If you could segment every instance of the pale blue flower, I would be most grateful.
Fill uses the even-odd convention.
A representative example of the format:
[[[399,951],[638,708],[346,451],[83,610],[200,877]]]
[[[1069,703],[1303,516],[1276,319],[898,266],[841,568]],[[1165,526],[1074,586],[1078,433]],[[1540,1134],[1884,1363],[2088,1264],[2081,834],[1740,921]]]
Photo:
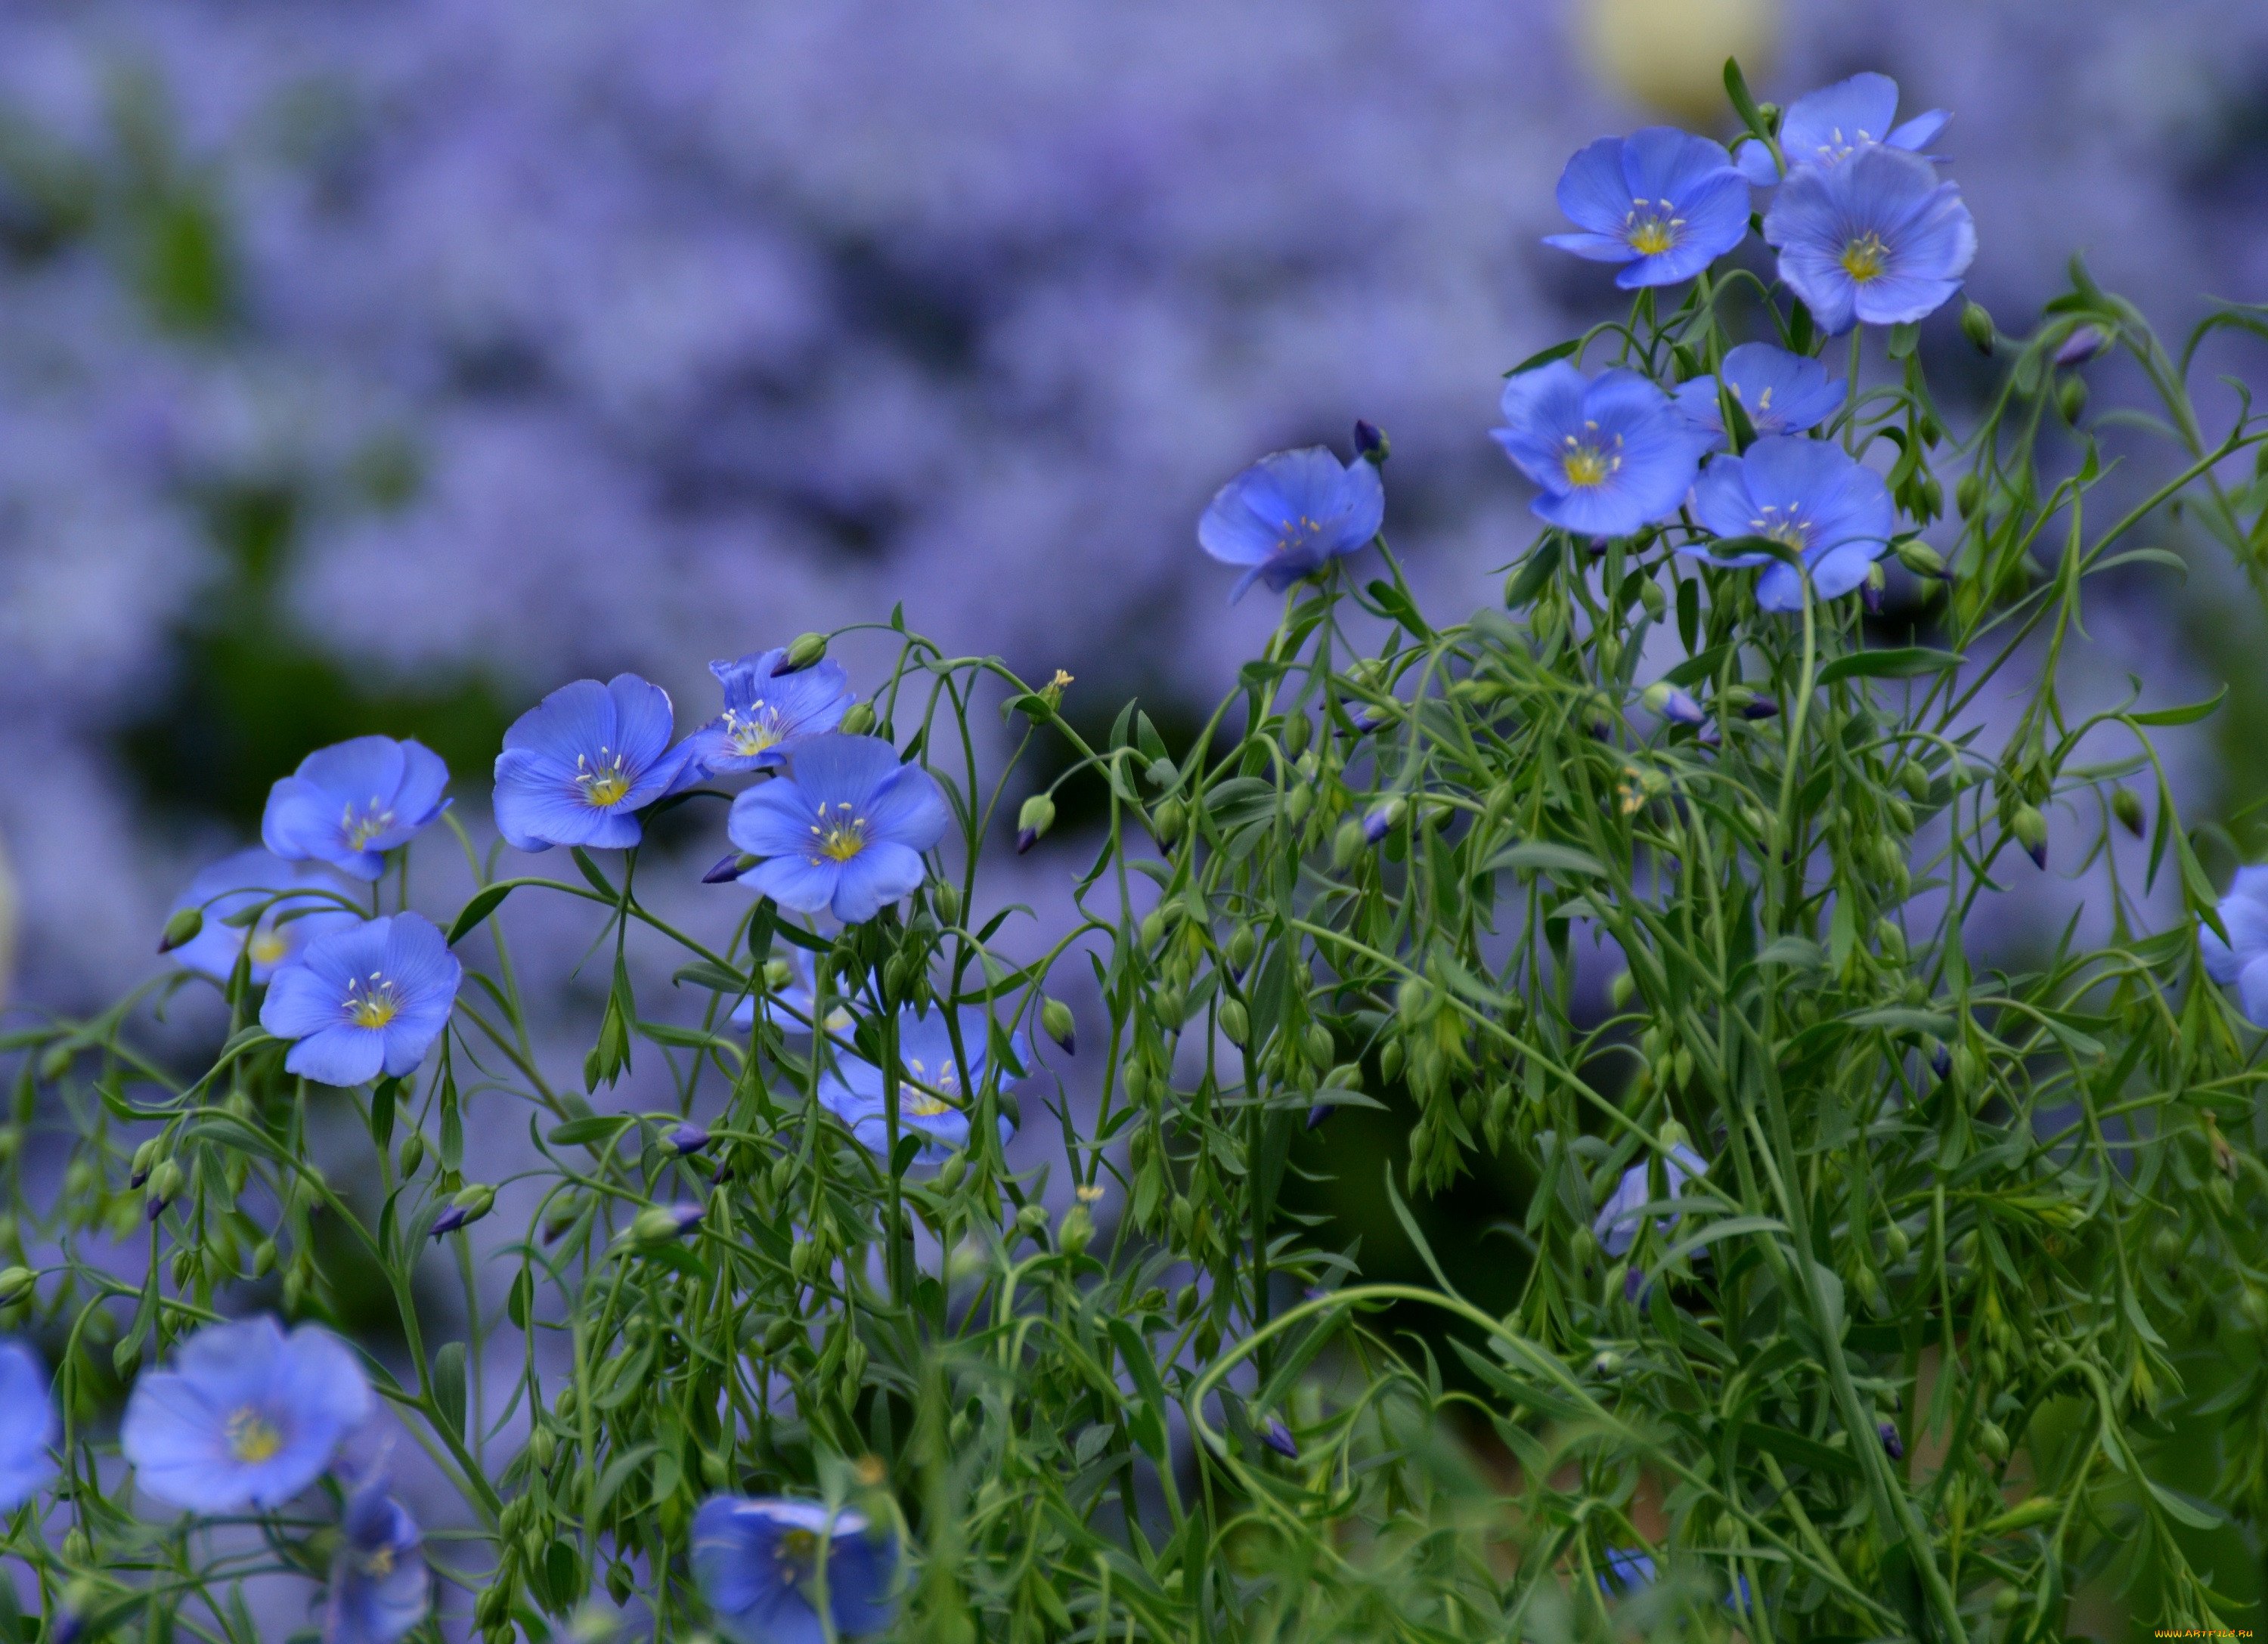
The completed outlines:
[[[1029,1057],[1022,1032],[1009,1036],[1009,1063],[993,1063],[990,1016],[979,1008],[962,1008],[958,1017],[966,1064],[954,1056],[951,1030],[941,1009],[924,1016],[902,1010],[898,1021],[900,1133],[923,1138],[917,1162],[934,1166],[967,1147],[970,1134],[970,1110],[991,1080],[1011,1083]],[[883,1069],[859,1057],[839,1053],[833,1069],[821,1075],[818,1089],[819,1103],[850,1129],[855,1138],[878,1156],[887,1156],[889,1145]],[[1004,1112],[998,1121],[1003,1144],[1012,1135],[1013,1126]]]
[[[1654,127],[1619,138],[1602,138],[1579,150],[1564,169],[1556,194],[1561,209],[1580,231],[1547,236],[1544,242],[1591,261],[1624,264],[1616,282],[1623,289],[1660,286],[1690,278],[1745,239],[1749,226],[1749,186],[1720,143],[1668,127]]]
[[[1863,72],[1797,99],[1786,110],[1777,137],[1790,173],[1803,168],[1830,169],[1866,148],[1878,144],[1917,152],[1933,140],[1950,118],[1945,110],[1932,110],[1901,124],[1896,119],[1899,94],[1896,81],[1877,72]],[[1757,185],[1771,185],[1781,180],[1768,147],[1754,140],[1742,144],[1735,159],[1745,177]]]
[[[1719,384],[1742,408],[1756,436],[1806,433],[1833,415],[1844,402],[1845,390],[1819,362],[1765,342],[1750,342],[1729,349],[1715,376],[1697,378],[1678,385],[1673,393],[1678,410],[1723,443],[1725,432]]]
[[[939,842],[951,816],[935,780],[917,764],[902,763],[892,745],[880,738],[828,733],[800,739],[786,750],[786,774],[739,794],[731,809],[727,833],[742,852],[762,859],[740,881],[791,910],[807,914],[828,913],[846,924],[861,922],[920,886],[928,872],[922,854]]]
[[[341,1523],[341,1542],[333,1564],[321,1626],[322,1644],[395,1644],[423,1620],[431,1607],[431,1581],[423,1556],[420,1528],[404,1505],[387,1493],[387,1481],[381,1474],[362,1483],[348,1499]]]
[[[836,1636],[858,1636],[880,1632],[891,1625],[896,1611],[897,1547],[894,1532],[847,1508],[830,1510],[815,1501],[715,1496],[704,1502],[693,1520],[692,1565],[696,1582],[711,1611],[717,1629],[734,1644],[827,1644],[828,1631],[819,1612],[823,1601]]]
[[[2268,1029],[2268,865],[2240,867],[2227,895],[2218,904],[2219,916],[2228,935],[2227,941],[2201,922],[2198,939],[2207,972],[2217,984],[2236,987],[2243,1015],[2252,1024]]]
[[[1856,322],[1886,326],[1920,320],[1953,297],[1977,248],[1974,224],[1955,184],[1940,181],[1928,162],[1898,149],[1875,144],[1830,169],[1804,168],[1792,173],[1777,194],[1763,224],[1765,240],[1779,249],[1779,278],[1805,303],[1822,328],[1835,335]]]
[[[256,846],[237,852],[202,869],[168,911],[200,910],[203,921],[197,935],[170,952],[174,962],[225,986],[248,945],[250,980],[264,985],[276,970],[293,962],[312,939],[358,924],[361,915],[339,903],[340,885],[324,870],[302,862],[287,862]],[[250,927],[232,925],[226,921],[258,906],[264,909]]]
[[[817,994],[814,957],[808,949],[790,945],[786,952],[791,980],[770,995],[769,1013],[784,1033],[808,1033],[816,1024]],[[853,1017],[839,998],[831,1005],[824,1027],[831,1036],[846,1032],[852,1027]],[[731,1024],[741,1028],[754,1027],[758,997],[751,994],[740,999],[730,1016]]]
[[[1588,379],[1565,360],[1512,377],[1504,388],[1499,406],[1506,424],[1492,435],[1508,456],[1543,492],[1531,505],[1535,515],[1581,535],[1628,536],[1676,509],[1693,483],[1698,463],[1712,442],[1710,436],[1677,412],[1660,387],[1633,371],[1611,370]]]
[[[271,789],[262,818],[261,839],[270,851],[286,861],[324,861],[361,879],[374,881],[384,872],[384,853],[406,843],[446,809],[446,767],[439,758],[418,742],[372,735],[355,738],[308,754],[291,776],[277,780]]]
[[[1378,465],[1360,456],[1343,466],[1329,450],[1320,446],[1270,454],[1221,487],[1200,520],[1197,537],[1204,552],[1221,562],[1247,568],[1230,591],[1231,604],[1241,598],[1256,578],[1277,593],[1322,569],[1331,559],[1358,553],[1373,539],[1381,527],[1385,503]]]
[[[637,676],[623,672],[603,685],[594,679],[576,680],[550,693],[508,729],[495,767],[494,814],[498,831],[514,848],[536,853],[556,845],[625,848],[640,843],[642,830],[637,812],[680,787],[687,767],[686,745],[670,746],[674,716],[667,693]]]
[[[1799,552],[1816,598],[1826,601],[1848,594],[1865,582],[1869,566],[1886,551],[1896,515],[1883,479],[1830,443],[1797,437],[1778,436],[1758,440],[1742,457],[1721,455],[1712,459],[1694,490],[1694,511],[1702,525],[1720,538],[1765,537]],[[1803,582],[1793,568],[1765,553],[1718,554],[1705,544],[1687,544],[1680,551],[1722,566],[1765,566],[1756,585],[1757,604],[1765,610],[1793,613],[1803,608]]]
[[[1641,1210],[1653,1200],[1647,1164],[1641,1163],[1627,1169],[1594,1220],[1594,1231],[1609,1258],[1618,1258],[1627,1252],[1637,1239],[1642,1220]],[[1688,1180],[1706,1176],[1708,1163],[1687,1144],[1680,1143],[1670,1149],[1662,1163],[1669,1198],[1679,1199]],[[1657,1222],[1657,1229],[1667,1236],[1681,1213],[1675,1212]]]
[[[50,1451],[59,1437],[59,1423],[47,1372],[31,1349],[18,1341],[0,1339],[0,1513],[11,1512],[35,1494],[56,1471]]]
[[[778,764],[782,745],[794,738],[833,730],[842,719],[851,698],[848,678],[840,665],[827,659],[802,671],[783,672],[788,651],[779,648],[709,664],[723,690],[724,715],[688,736],[684,745],[688,771],[696,768],[703,774],[750,771]]]
[[[271,1317],[208,1325],[179,1345],[171,1369],[145,1372],[133,1388],[121,1428],[121,1446],[144,1490],[176,1506],[211,1514],[282,1505],[307,1487],[328,1467],[340,1441],[369,1417],[372,1395],[363,1369],[343,1342],[320,1326],[300,1325],[287,1336]]]
[[[418,914],[406,913],[370,921],[309,943],[298,962],[276,973],[261,1011],[261,1024],[277,1037],[298,1041],[284,1059],[287,1071],[335,1086],[354,1086],[386,1074],[399,1076],[415,1071],[449,1020],[463,971],[439,929]]]

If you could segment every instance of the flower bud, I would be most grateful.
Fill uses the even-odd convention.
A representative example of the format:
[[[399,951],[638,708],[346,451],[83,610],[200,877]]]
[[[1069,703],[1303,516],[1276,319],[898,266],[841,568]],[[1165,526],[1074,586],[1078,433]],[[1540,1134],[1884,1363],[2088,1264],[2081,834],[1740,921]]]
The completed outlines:
[[[1879,1424],[1877,1428],[1878,1437],[1889,1459],[1895,1463],[1904,1461],[1905,1450],[1897,1428],[1894,1422],[1885,1421]]]
[[[1047,1227],[1049,1218],[1045,1207],[1036,1202],[1025,1204],[1019,1211],[1016,1217],[1016,1227],[1024,1234],[1035,1237]]]
[[[1684,690],[1662,681],[1658,681],[1645,690],[1641,701],[1649,710],[1674,723],[1697,726],[1705,723],[1707,716],[1697,702]]]
[[[158,1162],[150,1172],[146,1199],[146,1216],[153,1222],[181,1191],[185,1184],[184,1173],[174,1160],[168,1158]]]
[[[30,1295],[35,1284],[36,1275],[28,1266],[14,1265],[0,1270],[0,1306],[12,1304]]]
[[[1378,427],[1366,420],[1358,420],[1355,424],[1353,437],[1356,451],[1363,459],[1381,467],[1390,456],[1390,442]]]
[[[673,1128],[666,1139],[668,1145],[681,1156],[702,1151],[710,1146],[712,1140],[711,1133],[697,1122],[688,1120]]]
[[[1295,1440],[1286,1426],[1280,1419],[1270,1417],[1262,1431],[1263,1442],[1270,1449],[1288,1460],[1296,1461],[1300,1458],[1300,1451]]]
[[[1307,1131],[1312,1132],[1321,1127],[1332,1115],[1336,1110],[1336,1104],[1318,1103],[1312,1105],[1307,1113],[1304,1127]]]
[[[1075,1021],[1071,1010],[1062,1001],[1043,997],[1041,1011],[1041,1022],[1043,1031],[1068,1054],[1075,1054]]]
[[[202,929],[203,917],[201,908],[191,906],[176,911],[169,916],[164,928],[158,950],[161,953],[170,952],[195,939]]]
[[[1995,345],[1996,327],[1989,312],[1984,306],[1971,299],[1964,303],[1960,321],[1962,333],[1981,355],[1992,355]]]
[[[2113,790],[2111,804],[2113,812],[2117,821],[2135,838],[2144,836],[2146,825],[2143,805],[2138,796],[2131,789],[2121,787]]]
[[[447,1233],[458,1230],[485,1216],[493,1206],[495,1195],[492,1188],[483,1184],[473,1184],[460,1190],[433,1224],[431,1234],[437,1239]]]
[[[1232,997],[1222,1001],[1218,1010],[1218,1020],[1222,1031],[1231,1043],[1241,1046],[1247,1042],[1249,1024],[1248,1012],[1242,1002]]]
[[[152,1137],[141,1143],[133,1156],[128,1184],[129,1188],[139,1188],[146,1183],[160,1155],[163,1141],[161,1137]]]
[[[1399,797],[1393,797],[1374,805],[1366,813],[1361,825],[1365,839],[1371,844],[1376,844],[1401,823],[1407,811],[1406,802]]]
[[[531,1461],[538,1471],[549,1470],[556,1454],[556,1439],[549,1427],[540,1422],[531,1431],[527,1447]]]
[[[1946,562],[1942,556],[1926,544],[1918,539],[1909,539],[1897,544],[1895,552],[1901,564],[1913,575],[1933,577],[1943,577],[1946,574]]]
[[[2053,356],[2053,364],[2058,368],[2077,367],[2095,358],[2107,348],[2110,341],[2110,334],[2094,324],[2084,324],[2074,329],[2057,349]]]
[[[1152,826],[1153,835],[1161,845],[1170,845],[1182,833],[1185,810],[1178,799],[1169,797],[1160,803],[1153,810]]]
[[[862,736],[870,733],[876,723],[875,711],[870,703],[860,701],[852,703],[845,711],[836,728],[843,735]]]
[[[633,1239],[640,1244],[659,1245],[679,1238],[698,1225],[705,1213],[703,1207],[691,1203],[678,1203],[666,1206],[653,1205],[642,1209],[633,1221],[630,1231]]]
[[[1364,823],[1360,818],[1351,817],[1342,823],[1334,838],[1332,857],[1335,870],[1344,871],[1353,867],[1361,855],[1367,842]]]
[[[1248,922],[1240,922],[1232,932],[1226,950],[1226,956],[1231,965],[1240,972],[1250,965],[1256,952],[1257,937],[1254,927]]]
[[[1972,471],[1963,475],[1955,486],[1955,503],[1960,517],[1965,520],[1976,512],[1984,495],[1984,484],[1981,475]]]
[[[2011,832],[2039,868],[2045,870],[2047,860],[2047,830],[2044,818],[2036,806],[2026,804],[2019,807],[2011,821]]]
[[[2076,375],[2065,378],[2058,392],[2058,407],[2064,420],[2068,423],[2076,424],[2085,411],[2088,397],[2088,385],[2083,378]]]
[[[1650,580],[1641,583],[1638,592],[1639,599],[1649,619],[1658,622],[1667,614],[1668,599],[1660,584]]]
[[[1020,813],[1016,848],[1019,854],[1026,854],[1051,826],[1056,818],[1056,806],[1050,796],[1044,793],[1033,795],[1024,802]]]
[[[726,853],[703,875],[702,883],[711,884],[733,882],[757,864],[759,858],[737,851]]]
[[[814,632],[807,632],[793,641],[788,649],[782,672],[792,672],[809,668],[825,657],[828,642],[825,636]]]
[[[426,1145],[422,1131],[412,1130],[406,1136],[401,1146],[400,1156],[400,1171],[405,1178],[414,1175],[421,1166],[426,1149]]]
[[[1738,711],[1744,720],[1756,721],[1777,716],[1780,709],[1776,700],[1768,694],[1751,691],[1739,705]]]

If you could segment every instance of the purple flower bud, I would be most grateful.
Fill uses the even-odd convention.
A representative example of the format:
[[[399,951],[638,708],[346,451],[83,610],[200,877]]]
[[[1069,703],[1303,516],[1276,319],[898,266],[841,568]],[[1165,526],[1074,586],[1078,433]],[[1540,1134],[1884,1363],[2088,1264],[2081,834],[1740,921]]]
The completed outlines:
[[[1357,732],[1366,734],[1378,728],[1388,718],[1385,710],[1374,705],[1362,702],[1350,709],[1350,719]]]
[[[1309,1131],[1316,1130],[1330,1117],[1335,1110],[1334,1105],[1319,1103],[1312,1105],[1306,1117],[1305,1128]]]
[[[1639,1300],[1646,1287],[1643,1273],[1634,1265],[1626,1270],[1624,1283],[1625,1300],[1635,1302]]]
[[[1707,723],[1708,716],[1696,700],[1684,689],[1662,682],[1657,682],[1644,693],[1643,701],[1649,708],[1672,723],[1698,727]]]
[[[1896,1425],[1886,1421],[1878,1426],[1878,1436],[1888,1457],[1893,1463],[1904,1459],[1905,1450]]]
[[[695,1203],[681,1202],[666,1206],[651,1206],[638,1213],[632,1222],[632,1237],[639,1242],[650,1245],[681,1237],[700,1223],[705,1214],[704,1207]]]
[[[726,854],[702,876],[702,883],[709,884],[725,884],[737,880],[753,863],[743,853],[733,851]]]
[[[1951,1060],[1948,1047],[1940,1042],[1933,1050],[1930,1065],[1935,1076],[1941,1081],[1949,1077],[1951,1071]]]
[[[1375,465],[1382,466],[1390,454],[1390,444],[1381,429],[1366,420],[1358,420],[1354,426],[1354,443],[1358,455]]]
[[[1861,583],[1861,596],[1863,607],[1868,615],[1881,615],[1884,604],[1884,589],[1870,578]]]
[[[668,1144],[681,1156],[702,1151],[709,1146],[712,1139],[710,1132],[698,1123],[688,1120],[675,1127],[666,1138]]]
[[[1401,819],[1406,810],[1406,803],[1397,798],[1386,800],[1373,806],[1365,816],[1363,825],[1365,836],[1372,845],[1380,842]]]
[[[1019,855],[1026,854],[1035,846],[1041,834],[1035,828],[1026,827],[1019,830],[1016,838],[1016,850]]]
[[[463,1227],[468,1219],[465,1207],[453,1204],[443,1210],[434,1222],[430,1230],[431,1237],[437,1240]]]
[[[1290,1460],[1299,1460],[1300,1452],[1297,1443],[1288,1428],[1279,1419],[1270,1417],[1263,1432],[1263,1441],[1268,1447]]]
[[[711,1186],[720,1185],[730,1180],[733,1173],[731,1164],[727,1163],[720,1163],[710,1178]]]
[[[2110,335],[2095,325],[2083,325],[2073,332],[2058,349],[2052,360],[2057,368],[2073,367],[2085,363],[2102,352],[2110,341]]]
[[[1741,716],[1749,720],[1759,720],[1777,716],[1780,708],[1774,698],[1759,693],[1740,708]]]

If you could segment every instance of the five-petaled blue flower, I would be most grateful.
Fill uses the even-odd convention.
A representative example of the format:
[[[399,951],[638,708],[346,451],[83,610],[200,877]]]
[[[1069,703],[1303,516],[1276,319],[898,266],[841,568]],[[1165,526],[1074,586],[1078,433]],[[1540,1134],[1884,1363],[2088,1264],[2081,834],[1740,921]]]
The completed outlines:
[[[1271,454],[1252,465],[1220,488],[1199,521],[1200,547],[1218,561],[1247,568],[1230,592],[1231,604],[1241,598],[1256,578],[1278,593],[1323,568],[1331,559],[1357,553],[1376,537],[1383,520],[1384,494],[1378,465],[1360,457],[1343,466],[1327,448],[1314,447]]]
[[[1505,385],[1500,406],[1506,425],[1492,434],[1511,459],[1544,493],[1531,503],[1536,516],[1580,534],[1612,537],[1630,534],[1678,507],[1693,482],[1699,460],[1712,444],[1711,437],[1675,410],[1668,396],[1650,380],[1630,370],[1609,370],[1588,380],[1567,361],[1558,361],[1512,378]]]
[[[605,683],[582,679],[554,690],[508,729],[495,768],[494,814],[498,831],[515,848],[535,853],[556,845],[624,848],[638,844],[643,834],[637,812],[679,787],[687,762],[686,745],[670,746],[674,721],[670,698],[659,686],[625,672]]]
[[[1778,191],[1763,224],[1765,240],[1779,249],[1778,273],[1828,334],[1841,334],[1856,322],[1886,325],[1918,321],[1953,296],[1977,249],[1974,224],[1955,184],[1940,181],[1929,162],[1902,150],[1877,144],[1829,169],[1806,167],[1793,172]]]
[[[1785,112],[1778,137],[1789,173],[1803,168],[1830,169],[1866,148],[1879,144],[1916,152],[1933,139],[1950,117],[1945,110],[1932,110],[1899,125],[1896,119],[1899,92],[1895,81],[1881,73],[1865,72],[1798,98]],[[1759,141],[1742,143],[1735,159],[1747,179],[1759,185],[1771,185],[1781,180],[1769,149]]]
[[[2256,1026],[2268,1027],[2268,864],[2239,868],[2228,894],[2218,904],[2218,913],[2229,937],[2226,942],[2208,927],[2200,926],[2199,940],[2207,972],[2218,984],[2236,986],[2243,1015]]]
[[[717,1629],[735,1644],[824,1644],[833,1636],[858,1636],[883,1631],[895,1617],[898,1556],[895,1534],[848,1508],[830,1510],[816,1501],[715,1496],[704,1502],[693,1521],[692,1566],[696,1581],[712,1611]],[[820,1617],[823,1604],[831,1629]]]
[[[262,840],[276,855],[291,861],[320,860],[364,880],[376,881],[384,870],[383,853],[402,845],[441,813],[449,774],[440,758],[417,742],[372,735],[355,738],[307,754],[291,776],[280,779],[272,786],[262,818]]]
[[[406,913],[372,920],[310,942],[298,962],[279,971],[272,980],[261,1014],[261,1025],[277,1037],[298,1041],[284,1059],[287,1071],[334,1086],[353,1086],[387,1075],[413,1073],[448,1022],[463,972],[439,929],[420,914]]]
[[[313,938],[358,924],[362,915],[340,903],[340,885],[321,869],[282,860],[267,849],[254,847],[238,852],[201,869],[169,911],[200,910],[203,921],[196,936],[171,951],[173,959],[185,967],[225,985],[248,947],[250,980],[265,984],[277,969],[292,963]],[[249,928],[230,925],[226,920],[257,907],[264,909]]]
[[[739,880],[788,909],[809,914],[829,913],[846,924],[861,922],[920,886],[927,874],[922,854],[939,841],[951,817],[935,780],[917,764],[902,763],[891,744],[877,738],[828,733],[800,739],[786,751],[786,774],[738,795],[729,813],[728,833],[736,847],[762,860]]]
[[[50,1450],[57,1437],[58,1422],[47,1375],[38,1358],[23,1343],[0,1339],[0,1513],[11,1512],[32,1496],[55,1471]]]
[[[1837,598],[1864,583],[1870,565],[1886,551],[1895,522],[1895,509],[1882,478],[1827,441],[1777,435],[1756,442],[1743,456],[1713,458],[1694,489],[1695,513],[1703,525],[1721,538],[1752,536],[1768,538],[1798,552],[1816,598]],[[1794,612],[1803,608],[1803,580],[1792,566],[1764,553],[1718,554],[1704,545],[1685,545],[1681,551],[1727,566],[1766,565],[1756,586],[1757,604],[1765,611]]]
[[[1673,395],[1679,410],[1722,444],[1725,434],[1719,385],[1739,404],[1756,436],[1806,433],[1834,413],[1844,401],[1844,391],[1819,362],[1767,343],[1752,341],[1727,350],[1716,376],[1697,378],[1678,385]]]
[[[380,1474],[361,1483],[347,1501],[342,1520],[340,1545],[333,1562],[321,1626],[322,1644],[396,1644],[423,1619],[430,1610],[431,1585],[419,1526],[406,1508],[388,1493],[387,1479]]]
[[[848,677],[840,665],[828,659],[799,672],[782,672],[788,652],[783,647],[710,664],[722,687],[725,709],[720,717],[690,734],[684,744],[688,769],[708,774],[755,770],[779,763],[781,745],[792,738],[830,730],[841,721],[851,698]]]
[[[1749,226],[1749,185],[1720,143],[1671,128],[1655,126],[1622,138],[1604,137],[1579,150],[1565,166],[1556,192],[1560,209],[1582,231],[1547,236],[1544,242],[1592,261],[1625,264],[1616,281],[1623,290],[1666,285],[1691,277],[1746,238]]]
[[[898,1058],[903,1071],[899,1085],[901,1134],[913,1134],[923,1139],[917,1162],[935,1166],[967,1147],[970,1134],[970,1110],[994,1074],[989,1015],[979,1008],[962,1008],[958,1021],[966,1063],[954,1055],[951,1030],[942,1010],[924,1016],[902,1010],[898,1018]],[[820,1077],[819,1102],[852,1131],[855,1138],[878,1156],[887,1157],[889,1144],[883,1071],[870,1061],[845,1053],[836,1056],[835,1068]],[[1029,1056],[1021,1031],[1009,1036],[1010,1061],[996,1065],[1000,1083],[1012,1083]],[[1013,1130],[1005,1112],[998,1119],[999,1139],[1005,1145]]]
[[[367,1419],[373,1398],[366,1376],[351,1352],[339,1339],[317,1325],[300,1325],[287,1336],[271,1317],[208,1325],[180,1345],[171,1369],[144,1373],[133,1388],[121,1428],[121,1447],[145,1490],[174,1505],[202,1512],[230,1512],[245,1507],[274,1508],[295,1497],[326,1470],[341,1439]]]
[[[1637,1238],[1642,1220],[1641,1209],[1653,1200],[1646,1163],[1641,1163],[1627,1169],[1594,1220],[1594,1230],[1608,1257],[1618,1258],[1628,1251]],[[1708,1163],[1689,1146],[1681,1142],[1671,1148],[1662,1162],[1669,1198],[1679,1199],[1688,1180],[1706,1175]],[[1677,1212],[1657,1222],[1657,1229],[1666,1235],[1675,1224]]]

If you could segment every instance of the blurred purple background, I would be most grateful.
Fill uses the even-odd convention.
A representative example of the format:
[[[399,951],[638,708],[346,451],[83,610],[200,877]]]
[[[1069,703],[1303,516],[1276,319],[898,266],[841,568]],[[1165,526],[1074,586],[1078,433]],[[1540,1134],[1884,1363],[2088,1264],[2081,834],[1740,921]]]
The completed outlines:
[[[1542,248],[1565,155],[1594,136],[1719,105],[1717,66],[1739,48],[1762,95],[1786,96],[1865,66],[1897,77],[1908,107],[1955,111],[1941,143],[1980,225],[1974,292],[2018,330],[2074,250],[2168,323],[2268,287],[2268,7],[2239,0],[1769,4],[1761,0],[1199,4],[754,6],[691,0],[339,0],[339,4],[15,3],[0,12],[0,826],[20,904],[16,998],[78,1004],[146,970],[163,906],[199,861],[241,838],[265,786],[316,738],[389,723],[448,752],[467,817],[484,826],[486,755],[504,719],[566,677],[635,668],[676,692],[683,725],[714,710],[705,662],[905,606],[909,624],[1041,675],[1064,665],[1095,708],[1131,691],[1195,706],[1223,686],[1274,619],[1262,596],[1232,611],[1191,531],[1211,489],[1255,455],[1379,422],[1394,438],[1388,529],[1424,593],[1469,606],[1528,538],[1525,494],[1486,440],[1500,372],[1614,302],[1606,274]],[[2129,657],[2175,630],[2142,624]]]

